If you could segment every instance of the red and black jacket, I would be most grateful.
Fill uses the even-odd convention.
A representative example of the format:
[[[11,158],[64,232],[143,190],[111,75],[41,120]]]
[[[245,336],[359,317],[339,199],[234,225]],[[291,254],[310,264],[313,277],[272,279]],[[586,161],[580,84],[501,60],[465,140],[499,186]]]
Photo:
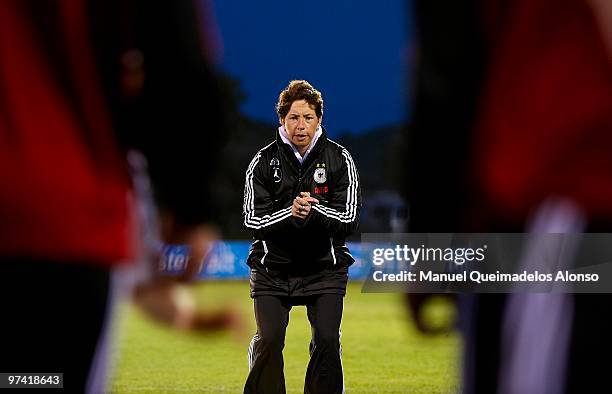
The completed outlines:
[[[131,186],[125,158],[125,149],[138,149],[146,156],[158,204],[184,225],[198,224],[210,218],[209,173],[195,170],[202,167],[213,168],[220,145],[228,133],[224,121],[221,92],[204,52],[197,3],[191,0],[158,2],[109,0],[102,2],[75,0],[34,1],[6,0],[0,8],[0,233],[0,257],[72,261],[107,265],[132,257],[134,246],[130,235],[135,234],[129,200]],[[205,123],[208,133],[201,131]]]

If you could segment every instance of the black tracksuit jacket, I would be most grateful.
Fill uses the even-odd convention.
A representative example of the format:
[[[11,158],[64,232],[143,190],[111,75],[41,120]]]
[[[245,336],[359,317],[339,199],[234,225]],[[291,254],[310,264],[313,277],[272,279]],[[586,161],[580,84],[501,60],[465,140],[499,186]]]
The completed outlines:
[[[279,295],[296,296],[329,293],[345,293],[348,268],[354,261],[345,244],[345,238],[358,228],[361,203],[361,194],[357,170],[348,150],[327,138],[325,128],[323,133],[301,165],[290,146],[284,143],[277,130],[276,141],[266,146],[257,153],[247,169],[244,196],[243,214],[245,227],[252,232],[254,240],[247,261],[251,269],[251,295]],[[303,220],[290,215],[294,198],[306,191],[319,200],[319,204],[314,204],[307,218]]]

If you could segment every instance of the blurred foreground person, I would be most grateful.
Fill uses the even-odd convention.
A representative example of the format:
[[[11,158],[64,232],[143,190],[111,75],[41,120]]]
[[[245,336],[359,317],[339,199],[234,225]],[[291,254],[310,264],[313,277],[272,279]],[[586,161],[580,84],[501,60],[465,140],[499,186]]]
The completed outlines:
[[[410,178],[406,185],[411,207],[411,232],[520,232],[553,233],[608,232],[612,229],[612,56],[612,6],[604,0],[559,0],[473,1],[454,3],[426,0],[416,2],[418,33],[418,74],[414,134],[410,136]],[[596,392],[607,385],[607,366],[595,360],[606,359],[612,351],[612,321],[605,313],[612,301],[609,294],[479,294],[459,296],[459,313],[465,340],[463,364],[463,393],[561,393]],[[423,299],[420,294],[413,305],[416,312]],[[530,250],[525,251],[524,260],[528,262]],[[566,250],[570,260],[576,251]]]
[[[159,206],[163,241],[190,245],[191,259],[184,279],[195,275],[212,238],[210,229],[203,225],[210,218],[211,200],[208,190],[208,176],[214,171],[215,155],[226,133],[221,94],[204,54],[209,45],[202,40],[200,3],[188,1],[147,2],[143,1],[36,1],[6,0],[0,8],[0,301],[3,322],[0,328],[0,373],[64,373],[64,391],[104,393],[103,360],[105,334],[111,314],[111,271],[137,258],[142,246],[136,226],[136,204],[125,157],[128,149],[140,150],[147,161],[156,202]],[[161,319],[186,329],[193,325],[193,309],[188,298],[169,281],[141,285],[136,293],[147,311]]]
[[[243,393],[258,394],[285,393],[284,365],[282,353],[289,313],[293,306],[305,305],[312,330],[310,346],[310,361],[307,369],[304,389],[304,393],[344,393],[340,338],[340,327],[348,277],[348,268],[354,261],[345,244],[345,238],[357,229],[361,204],[361,194],[357,170],[348,150],[328,139],[322,124],[323,102],[321,94],[306,81],[294,80],[280,94],[276,109],[280,123],[275,140],[256,154],[246,173],[243,213],[245,226],[253,235],[254,241],[247,260],[251,270],[250,285],[254,306],[257,331],[249,348],[249,373]]]

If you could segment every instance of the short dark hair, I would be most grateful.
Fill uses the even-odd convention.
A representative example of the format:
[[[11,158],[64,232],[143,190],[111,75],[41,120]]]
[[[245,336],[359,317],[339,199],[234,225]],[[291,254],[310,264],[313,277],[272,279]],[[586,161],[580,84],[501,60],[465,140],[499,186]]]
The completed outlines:
[[[308,82],[304,80],[292,80],[283,91],[279,94],[279,98],[276,106],[276,110],[280,120],[284,119],[286,117],[293,102],[299,100],[305,100],[309,105],[314,106],[314,110],[317,117],[320,119],[323,114],[323,101],[321,93],[317,90]]]

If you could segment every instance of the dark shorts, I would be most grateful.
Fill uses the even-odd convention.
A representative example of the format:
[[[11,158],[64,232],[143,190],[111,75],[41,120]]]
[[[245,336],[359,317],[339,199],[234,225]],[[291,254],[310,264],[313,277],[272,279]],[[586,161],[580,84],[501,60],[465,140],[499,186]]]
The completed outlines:
[[[301,270],[290,269],[290,264],[287,264],[288,267],[271,268],[260,265],[254,265],[250,271],[250,287],[251,297],[256,297],[262,295],[272,295],[279,296],[298,297],[322,294],[345,294],[348,278],[348,266],[334,265],[330,265],[326,267],[322,267],[312,272]]]

